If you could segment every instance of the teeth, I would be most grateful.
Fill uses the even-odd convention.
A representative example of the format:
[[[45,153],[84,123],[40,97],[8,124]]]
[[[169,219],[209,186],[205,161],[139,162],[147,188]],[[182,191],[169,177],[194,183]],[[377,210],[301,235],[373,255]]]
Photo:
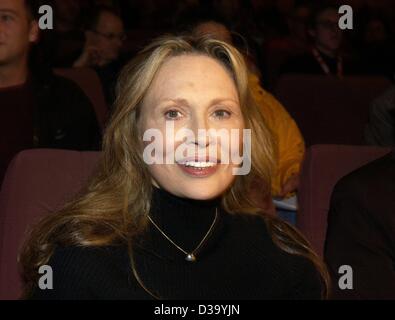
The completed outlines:
[[[216,165],[216,163],[210,162],[201,162],[189,161],[184,163],[184,165],[188,167],[205,168],[212,167]]]

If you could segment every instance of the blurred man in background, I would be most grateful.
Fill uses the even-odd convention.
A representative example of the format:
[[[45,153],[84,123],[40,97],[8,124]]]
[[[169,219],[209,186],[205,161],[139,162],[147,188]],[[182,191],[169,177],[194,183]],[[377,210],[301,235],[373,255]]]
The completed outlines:
[[[68,67],[74,60],[76,55],[80,52],[84,40],[81,22],[82,18],[82,3],[88,2],[88,0],[82,2],[78,0],[46,0],[44,3],[52,6],[54,15],[54,30],[45,30],[41,32],[40,48],[44,56],[43,60],[45,60],[48,65],[56,67]]]
[[[100,6],[93,9],[86,21],[85,26],[85,43],[82,52],[73,64],[73,67],[90,67],[95,69],[102,83],[108,105],[111,105],[114,100],[114,90],[116,79],[122,64],[119,58],[123,46],[123,42],[126,38],[123,22],[115,10],[110,7]]]
[[[56,32],[60,34],[71,34],[80,32],[81,16],[81,8],[79,0],[54,0],[54,8],[56,24]]]
[[[395,185],[395,151],[385,156],[368,164],[344,177],[337,184],[333,191],[328,219],[328,225],[325,248],[325,258],[333,281],[332,290],[332,299],[395,299],[395,203],[394,199]],[[343,274],[339,272],[339,268],[345,265],[350,266],[352,270],[353,287],[345,290],[339,288],[339,281]]]
[[[82,53],[74,63],[74,67],[103,67],[117,60],[119,57],[125,37],[123,22],[115,11],[109,7],[102,6],[94,9],[90,16],[87,20],[85,26],[85,45]]]
[[[280,72],[283,74],[290,73],[306,74],[329,75],[336,76],[340,78],[348,74],[355,72],[355,68],[352,64],[349,58],[345,58],[341,51],[343,40],[343,32],[339,27],[339,20],[340,16],[336,7],[328,6],[319,6],[312,11],[311,18],[309,23],[308,32],[312,42],[311,48],[307,53],[290,58],[289,61],[285,62]]]
[[[369,115],[369,121],[365,129],[365,139],[368,144],[386,147],[395,147],[395,85],[393,85],[388,89],[382,95],[374,100],[371,105]]]
[[[85,150],[98,149],[100,144],[100,131],[93,108],[88,99],[74,83],[63,78],[57,77],[43,67],[35,65],[34,71],[30,66],[35,64],[33,60],[29,63],[31,47],[39,40],[39,29],[36,15],[38,11],[37,2],[30,0],[0,0],[0,162],[0,182],[8,165],[13,156],[20,151],[34,147]]]

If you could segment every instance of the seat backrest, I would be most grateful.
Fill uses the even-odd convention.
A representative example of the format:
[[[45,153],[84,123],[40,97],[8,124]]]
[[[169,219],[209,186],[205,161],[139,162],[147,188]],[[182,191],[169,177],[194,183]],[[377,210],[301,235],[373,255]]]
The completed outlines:
[[[85,94],[90,100],[95,110],[96,115],[99,125],[103,129],[108,118],[108,109],[105,98],[101,82],[98,76],[94,70],[89,68],[69,68],[65,69],[54,69],[55,74],[62,77],[67,78],[73,81],[83,90]]]
[[[384,77],[347,77],[340,79],[335,77],[312,75],[285,75],[279,79],[275,91],[275,95],[282,103],[297,123],[305,139],[307,146],[318,144],[364,145],[364,128],[368,121],[370,103],[387,89],[392,83]]]
[[[299,187],[298,195],[299,207],[297,217],[297,227],[308,239],[317,253],[322,257],[327,227],[327,219],[332,191],[337,182],[343,177],[366,164],[379,158],[390,152],[391,148],[386,148],[363,146],[323,145],[316,145],[307,149],[301,175],[301,183]]]
[[[56,150],[47,150],[43,149],[23,151],[16,156],[10,165],[4,180],[0,194],[0,299],[16,299],[20,297],[21,291],[17,262],[17,256],[29,228],[33,225],[43,216],[56,210],[77,193],[92,173],[98,161],[100,152],[83,152]]]
[[[291,58],[305,53],[308,48],[303,46],[296,46],[290,38],[280,38],[276,39],[273,39],[268,42],[264,48],[265,59],[265,70],[264,75],[267,81],[266,87],[270,90],[276,87],[276,83],[279,78],[281,74],[281,69],[284,64]]]

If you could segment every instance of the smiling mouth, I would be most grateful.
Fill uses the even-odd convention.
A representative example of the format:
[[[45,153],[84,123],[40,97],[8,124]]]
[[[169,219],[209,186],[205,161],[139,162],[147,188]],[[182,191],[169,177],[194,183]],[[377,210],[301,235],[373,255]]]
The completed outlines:
[[[201,177],[199,178],[211,176],[213,174],[217,171],[219,166],[219,162],[217,161],[204,161],[188,160],[190,161],[186,161],[178,162],[177,164],[181,169],[183,172],[189,176],[196,177]]]
[[[215,166],[219,163],[215,162],[209,162],[191,161],[187,161],[183,163],[179,163],[179,164],[184,166],[187,167],[199,169],[210,168]]]

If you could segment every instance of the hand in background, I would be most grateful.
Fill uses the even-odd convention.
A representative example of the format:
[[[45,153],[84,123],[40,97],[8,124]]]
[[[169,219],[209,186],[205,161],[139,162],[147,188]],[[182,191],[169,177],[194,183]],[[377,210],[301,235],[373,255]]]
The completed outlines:
[[[300,176],[295,174],[288,178],[288,179],[284,184],[282,188],[281,192],[279,196],[282,198],[284,198],[288,195],[295,192],[298,189],[300,181]]]
[[[102,59],[100,52],[95,46],[90,45],[86,45],[82,53],[78,59],[74,62],[73,67],[88,67],[103,66],[105,63],[104,59]]]

